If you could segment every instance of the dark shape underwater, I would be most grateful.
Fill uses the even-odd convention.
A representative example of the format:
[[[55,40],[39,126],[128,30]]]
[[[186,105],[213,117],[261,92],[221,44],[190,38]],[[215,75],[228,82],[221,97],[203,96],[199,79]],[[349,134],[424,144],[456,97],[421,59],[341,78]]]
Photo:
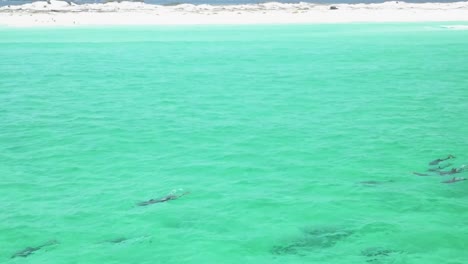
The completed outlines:
[[[303,230],[302,236],[298,237],[287,243],[280,245],[275,246],[271,249],[271,253],[277,255],[289,255],[287,254],[303,255],[307,252],[317,249],[324,248],[328,248],[333,246],[340,241],[348,237],[354,233],[349,230],[345,230],[334,228],[317,228],[315,229],[307,229]]]
[[[157,203],[160,203],[167,202],[167,201],[179,199],[181,197],[187,194],[189,194],[189,192],[185,192],[179,195],[168,195],[161,198],[155,199],[151,199],[147,201],[141,202],[136,205],[140,206],[145,206]]]
[[[448,184],[458,182],[468,180],[465,178],[460,177],[456,178],[458,177],[453,177],[452,179],[444,181],[442,181],[442,183],[446,183]]]
[[[11,256],[11,258],[22,257],[27,257],[39,250],[45,247],[53,245],[58,244],[58,241],[56,240],[50,240],[52,241],[48,241],[48,242],[36,247],[28,247],[22,250],[17,252]]]
[[[430,162],[429,165],[435,165],[440,164],[438,163],[451,159],[456,157],[452,155],[449,155],[445,158],[439,158]]]
[[[361,251],[361,255],[366,257],[367,258],[366,262],[380,262],[384,260],[390,260],[391,255],[402,253],[401,251],[393,250],[380,247],[371,247],[365,249]]]

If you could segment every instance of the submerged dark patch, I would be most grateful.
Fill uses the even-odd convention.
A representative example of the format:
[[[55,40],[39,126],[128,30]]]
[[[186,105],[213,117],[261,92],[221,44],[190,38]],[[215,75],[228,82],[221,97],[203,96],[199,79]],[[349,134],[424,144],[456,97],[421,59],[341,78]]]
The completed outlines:
[[[129,239],[124,237],[121,237],[113,239],[106,241],[110,243],[116,244],[124,242],[128,240]]]
[[[40,250],[45,247],[53,245],[58,244],[58,241],[54,240],[53,240],[46,242],[46,243],[36,247],[26,247],[26,248],[22,250],[17,252],[11,256],[11,258],[24,257],[24,258],[29,256]]]
[[[328,248],[334,246],[335,244],[353,234],[353,232],[349,230],[343,230],[332,228],[315,228],[313,229],[304,229],[301,236],[298,237],[287,243],[280,245],[276,245],[271,249],[271,253],[277,255],[286,255],[290,254],[301,255],[306,255],[308,251],[311,251],[322,248]]]
[[[378,247],[371,247],[365,249],[361,251],[361,255],[365,256],[367,262],[372,263],[382,262],[385,261],[385,262],[390,261],[393,259],[392,255],[402,252],[395,250]]]

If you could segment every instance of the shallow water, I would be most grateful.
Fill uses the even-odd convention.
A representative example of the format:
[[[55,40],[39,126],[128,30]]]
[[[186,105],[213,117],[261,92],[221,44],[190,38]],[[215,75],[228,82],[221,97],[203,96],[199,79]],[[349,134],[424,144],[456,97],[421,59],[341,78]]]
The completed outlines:
[[[424,172],[432,160],[454,154],[452,168],[468,163],[468,62],[468,32],[440,26],[464,24],[375,24],[264,26],[145,27],[123,28],[0,29],[0,208],[0,262],[9,263],[401,263],[466,263],[468,238],[468,181],[451,184],[439,183],[450,176],[417,177],[412,171]],[[176,200],[139,207],[136,203],[187,191],[191,193]],[[55,239],[59,242],[44,247],[25,257],[9,258],[27,247],[37,247]]]

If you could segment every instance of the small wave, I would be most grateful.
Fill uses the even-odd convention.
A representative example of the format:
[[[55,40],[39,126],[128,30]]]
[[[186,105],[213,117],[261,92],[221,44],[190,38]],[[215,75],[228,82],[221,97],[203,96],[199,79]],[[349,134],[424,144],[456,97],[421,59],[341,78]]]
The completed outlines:
[[[441,27],[447,29],[452,30],[468,30],[468,25],[445,25],[447,26],[443,26]]]

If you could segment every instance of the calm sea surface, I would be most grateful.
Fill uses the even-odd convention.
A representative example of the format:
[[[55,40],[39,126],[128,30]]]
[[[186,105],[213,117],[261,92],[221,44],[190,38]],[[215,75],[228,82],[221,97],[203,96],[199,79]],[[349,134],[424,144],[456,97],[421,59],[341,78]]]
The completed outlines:
[[[261,26],[235,26],[27,29],[0,28],[0,263],[120,263],[190,263],[237,264],[354,263],[465,264],[468,260],[468,181],[451,184],[440,183],[453,176],[415,176],[412,172],[426,173],[430,161],[452,154],[457,157],[440,164],[457,168],[468,163],[468,31],[443,29],[442,24],[376,24]],[[137,203],[183,192],[191,192],[176,200],[140,207]],[[468,177],[466,172],[454,176]]]

